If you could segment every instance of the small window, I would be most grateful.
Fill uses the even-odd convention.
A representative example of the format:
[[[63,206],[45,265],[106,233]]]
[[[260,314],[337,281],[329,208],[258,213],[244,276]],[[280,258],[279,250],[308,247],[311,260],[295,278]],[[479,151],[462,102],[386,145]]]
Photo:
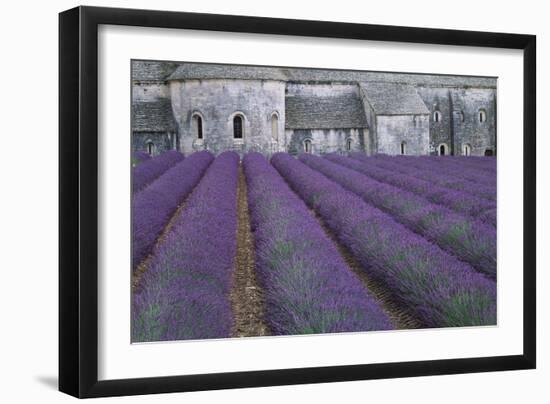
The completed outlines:
[[[351,151],[352,147],[352,139],[347,139],[346,144],[346,149],[348,152]]]
[[[486,111],[482,109],[480,111],[479,109],[478,116],[479,122],[481,123],[485,122],[487,117],[486,115]]]
[[[444,144],[440,144],[438,148],[438,153],[440,156],[444,156],[448,154],[447,145],[443,143]]]
[[[195,137],[198,139],[203,139],[203,126],[202,119],[200,115],[194,115],[193,118],[193,125]]]
[[[242,139],[243,137],[243,121],[241,116],[239,115],[238,115],[233,118],[233,124],[234,138],[237,139]]]
[[[149,155],[153,155],[155,152],[155,146],[153,142],[151,141],[146,142],[147,152]]]
[[[402,155],[406,155],[406,142],[401,142],[400,147],[400,154]]]
[[[271,124],[272,138],[274,141],[278,141],[278,118],[277,114],[273,113],[271,119]]]
[[[486,149],[484,155],[487,156],[493,156],[493,150],[491,149]]]
[[[440,122],[442,117],[441,112],[439,111],[434,111],[433,116],[434,123],[435,122]]]
[[[304,142],[304,152],[310,154],[308,153],[312,153],[312,143],[310,139],[306,139]]]
[[[471,146],[468,144],[464,144],[463,147],[463,155],[466,156],[470,156],[471,154]]]
[[[465,120],[463,111],[459,111],[457,114],[458,121],[461,123],[465,122],[463,121]]]

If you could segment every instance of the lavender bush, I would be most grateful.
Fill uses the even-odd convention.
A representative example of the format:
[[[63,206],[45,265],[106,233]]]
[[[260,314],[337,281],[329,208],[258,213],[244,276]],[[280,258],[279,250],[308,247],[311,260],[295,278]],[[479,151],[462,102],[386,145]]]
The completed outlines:
[[[496,158],[492,157],[468,156],[432,156],[431,159],[435,159],[440,165],[444,167],[465,168],[473,173],[477,171],[478,174],[490,175],[496,173]],[[420,156],[425,159],[429,156]]]
[[[177,151],[172,150],[163,153],[132,168],[132,192],[134,194],[140,191],[159,177],[170,168],[184,159],[184,155]]]
[[[151,155],[145,152],[141,151],[137,151],[132,153],[132,164],[135,165],[151,159]]]
[[[235,152],[224,152],[216,158],[189,199],[183,212],[177,217],[166,238],[156,248],[148,269],[143,276],[139,290],[133,297],[132,342],[171,340],[218,338],[230,336],[233,323],[232,308],[229,298],[236,247],[237,215],[237,188],[239,157]],[[210,154],[200,151],[201,160]],[[185,160],[191,160],[197,153]]]
[[[481,169],[483,171],[496,171],[496,157],[468,156],[453,156],[450,161],[455,161],[461,165],[465,165]]]
[[[256,248],[256,263],[259,279],[264,289],[266,305],[266,318],[273,333],[283,335],[378,330],[393,328],[388,318],[354,273],[346,265],[334,244],[328,237],[302,201],[291,191],[277,172],[260,153],[249,153],[243,161],[248,188],[248,197]]]
[[[427,168],[412,167],[403,163],[404,159],[393,156],[378,156],[375,158],[368,157],[363,153],[355,153],[351,156],[358,160],[367,160],[373,163],[380,168],[387,169],[401,174],[408,175],[427,181],[440,186],[457,190],[482,198],[492,201],[496,201],[496,183],[491,185],[479,183],[462,178],[458,175],[452,175],[440,171],[437,164],[433,164]]]
[[[152,250],[157,239],[175,211],[199,181],[206,169],[214,158],[209,152],[204,151],[195,153],[170,169],[143,191],[134,195],[132,202],[132,263],[134,270]]]
[[[328,155],[325,159],[307,154],[299,156],[301,161],[361,197],[368,203],[392,215],[396,220],[435,243],[448,252],[468,263],[481,272],[492,278],[496,278],[496,231],[494,227],[477,221],[468,216],[459,214],[439,205],[434,204],[415,194],[387,184],[379,182],[358,172],[336,163],[349,158],[336,155]]]
[[[445,163],[452,157],[422,156],[396,156],[395,159],[402,165],[418,169],[427,170],[433,172],[435,171],[441,174],[450,177],[463,179],[478,184],[490,186],[496,186],[496,173],[494,172],[475,170],[463,165],[459,166],[452,163]],[[385,156],[375,156],[375,159],[387,157]],[[362,158],[365,159],[369,159],[363,153]],[[358,154],[354,153],[353,157],[358,158]]]
[[[366,203],[361,199],[289,155],[279,152],[273,156],[272,163],[292,187],[324,220],[327,225],[337,236],[340,242],[356,257],[371,276],[387,286],[395,300],[409,308],[426,327],[438,327],[487,325],[496,323],[496,284],[457,259],[395,221],[388,215]]]
[[[360,161],[350,158],[338,160],[338,164],[345,166],[377,180],[415,193],[434,203],[444,206],[458,212],[466,214],[476,218],[480,213],[496,207],[495,202],[490,201],[459,191],[438,186],[410,175],[398,174],[392,171],[380,168],[368,160]],[[494,221],[489,220],[489,223],[496,227],[496,217]]]
[[[479,181],[490,183],[495,181],[496,177],[496,158],[492,157],[475,157],[453,156],[448,158],[436,157],[432,157],[439,165],[443,170],[454,171],[463,171]],[[421,156],[422,161],[431,160],[426,156]]]

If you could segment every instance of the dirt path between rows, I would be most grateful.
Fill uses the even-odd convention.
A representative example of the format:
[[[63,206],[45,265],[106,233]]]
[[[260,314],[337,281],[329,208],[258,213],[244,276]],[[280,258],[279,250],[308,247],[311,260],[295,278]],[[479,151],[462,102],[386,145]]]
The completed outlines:
[[[336,237],[332,232],[325,224],[321,217],[315,213],[315,211],[309,210],[317,220],[327,235],[334,243],[337,247],[340,254],[348,266],[357,276],[373,297],[378,300],[383,310],[388,316],[390,320],[396,329],[413,329],[422,328],[421,324],[414,316],[401,306],[392,301],[390,292],[382,285],[378,282],[374,281],[366,272],[361,265],[349,252],[344,246],[340,244]]]
[[[230,296],[235,322],[232,334],[236,337],[264,336],[270,334],[269,329],[264,320],[264,305],[263,292],[257,281],[255,271],[254,242],[250,226],[247,193],[247,186],[241,162],[239,170],[239,175],[237,201],[238,205],[237,245],[237,253],[235,263],[235,269],[233,277],[233,286]]]

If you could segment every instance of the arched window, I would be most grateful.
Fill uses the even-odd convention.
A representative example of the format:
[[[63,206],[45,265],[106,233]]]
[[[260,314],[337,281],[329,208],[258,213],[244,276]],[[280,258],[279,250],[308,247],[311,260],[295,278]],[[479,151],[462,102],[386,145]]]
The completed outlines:
[[[433,112],[433,118],[434,122],[440,122],[442,117],[441,112],[437,110]]]
[[[465,118],[463,111],[459,111],[457,114],[458,121],[461,123],[464,122]]]
[[[312,141],[310,139],[306,139],[303,144],[304,146],[304,152],[307,153],[312,153]]]
[[[486,149],[484,155],[487,156],[493,156],[493,150],[491,149]]]
[[[402,155],[406,155],[406,143],[404,140],[402,143],[401,141],[400,148],[400,154]]]
[[[155,146],[153,142],[152,141],[148,141],[146,144],[147,152],[149,155],[153,155],[155,152]]]
[[[193,128],[194,134],[196,138],[202,140],[203,138],[203,123],[202,118],[199,114],[194,114],[193,117]]]
[[[278,141],[278,115],[275,113],[273,113],[271,117],[271,126],[272,138],[274,141]]]
[[[443,143],[438,146],[438,153],[440,156],[444,156],[448,154],[448,148],[446,144],[444,143]]]
[[[350,138],[349,137],[346,141],[346,149],[348,152],[351,151],[352,147],[352,139]]]
[[[469,144],[464,144],[463,147],[463,155],[466,156],[470,156],[471,154],[471,145]]]
[[[480,123],[482,123],[486,121],[486,111],[482,109],[481,108],[478,112],[478,119]]]
[[[233,129],[234,139],[242,139],[243,137],[243,120],[242,116],[238,115],[236,115],[233,119]]]

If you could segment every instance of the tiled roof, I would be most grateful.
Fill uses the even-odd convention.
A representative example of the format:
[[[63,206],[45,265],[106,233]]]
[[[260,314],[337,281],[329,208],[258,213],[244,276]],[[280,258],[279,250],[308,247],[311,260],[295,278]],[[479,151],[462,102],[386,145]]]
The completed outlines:
[[[168,76],[177,68],[178,64],[171,62],[145,61],[137,60],[133,60],[131,65],[132,77],[133,80],[151,81],[165,81]]]
[[[204,64],[186,63],[180,65],[168,78],[168,80],[203,79],[232,79],[255,80],[275,80],[286,81],[286,77],[280,68],[268,67],[246,66],[233,65],[211,64]]]
[[[144,132],[175,131],[176,126],[171,106],[171,101],[168,99],[159,99],[154,101],[137,101],[133,103],[132,110],[133,117],[132,122],[132,130]]]
[[[286,96],[286,128],[293,129],[363,128],[368,126],[366,120],[362,103],[357,95],[352,94],[344,96],[327,97],[309,96]]]
[[[379,83],[368,82],[359,84],[366,96],[369,103],[376,114],[387,115],[400,115],[423,114],[429,114],[428,109],[414,87],[412,85],[389,83]]]
[[[425,86],[474,87],[483,87],[496,88],[497,78],[491,77],[400,73],[366,71],[304,68],[296,68],[261,66],[253,66],[229,64],[213,64],[180,62],[166,62],[135,60],[132,63],[133,80],[157,80],[161,81],[172,80],[201,79],[220,79],[279,80],[293,82],[381,82],[387,82]]]

